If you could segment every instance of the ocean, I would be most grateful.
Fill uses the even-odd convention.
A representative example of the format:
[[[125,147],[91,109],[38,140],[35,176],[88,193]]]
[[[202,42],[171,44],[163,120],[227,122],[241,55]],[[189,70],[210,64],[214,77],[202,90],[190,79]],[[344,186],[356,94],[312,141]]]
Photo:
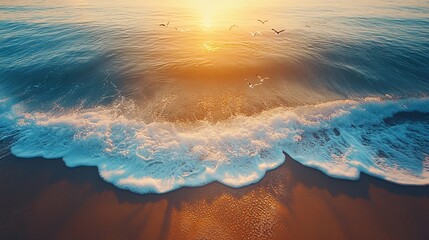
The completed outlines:
[[[232,187],[241,187],[260,181],[266,172],[284,164],[286,153],[304,165],[315,168],[334,178],[357,179],[361,172],[400,184],[411,185],[428,185],[429,178],[429,1],[368,1],[290,1],[270,0],[264,1],[225,0],[143,1],[132,0],[119,2],[95,0],[65,1],[41,0],[37,1],[5,0],[0,3],[0,127],[1,153],[10,152],[20,158],[44,157],[50,159],[62,158],[68,167],[97,166],[101,178],[117,187],[139,193],[163,193],[183,187],[197,187],[216,181]]]

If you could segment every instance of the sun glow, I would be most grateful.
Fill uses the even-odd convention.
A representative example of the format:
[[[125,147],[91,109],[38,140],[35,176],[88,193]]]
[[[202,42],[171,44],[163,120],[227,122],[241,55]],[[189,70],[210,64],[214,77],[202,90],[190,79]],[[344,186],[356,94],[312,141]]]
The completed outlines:
[[[240,8],[244,7],[249,2],[241,0],[206,0],[189,0],[189,4],[195,7],[197,14],[201,15],[201,25],[206,31],[210,31],[215,28],[217,28],[225,24],[229,24],[232,19],[238,15]]]

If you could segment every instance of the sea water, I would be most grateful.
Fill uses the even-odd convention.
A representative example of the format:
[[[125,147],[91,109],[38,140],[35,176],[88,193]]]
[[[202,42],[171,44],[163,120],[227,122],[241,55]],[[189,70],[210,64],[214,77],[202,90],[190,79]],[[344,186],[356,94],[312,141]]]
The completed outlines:
[[[356,180],[361,172],[401,184],[422,185],[429,184],[429,4],[425,1],[308,1],[304,2],[271,0],[263,2],[257,1],[132,1],[111,2],[101,1],[29,1],[19,0],[0,2],[0,139],[9,142],[7,150],[19,157],[62,158],[67,166],[96,166],[102,178],[118,187],[140,193],[163,193],[185,186],[200,186],[217,181],[232,187],[245,186],[259,181],[267,171],[279,166],[286,160],[283,151],[304,165],[316,168],[333,177]],[[286,30],[277,36],[273,30]],[[263,24],[259,20],[269,20]]]

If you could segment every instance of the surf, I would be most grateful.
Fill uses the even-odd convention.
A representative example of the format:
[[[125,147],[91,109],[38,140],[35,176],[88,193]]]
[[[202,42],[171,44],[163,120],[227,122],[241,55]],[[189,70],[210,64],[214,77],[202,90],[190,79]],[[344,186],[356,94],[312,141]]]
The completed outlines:
[[[305,165],[318,169],[330,176],[343,179],[358,179],[361,172],[400,184],[422,185],[429,184],[429,101],[428,97],[404,99],[365,98],[356,100],[342,100],[307,106],[277,108],[252,116],[238,116],[216,123],[201,121],[190,124],[166,122],[154,122],[148,123],[121,115],[116,105],[87,109],[65,110],[61,112],[28,112],[18,104],[11,104],[9,109],[2,109],[1,131],[4,136],[13,132],[13,141],[10,151],[17,157],[30,158],[35,157],[62,158],[68,167],[87,166],[96,166],[102,178],[120,188],[139,193],[163,193],[183,187],[197,187],[216,181],[235,188],[258,182],[268,171],[281,165],[285,159],[283,152]]]

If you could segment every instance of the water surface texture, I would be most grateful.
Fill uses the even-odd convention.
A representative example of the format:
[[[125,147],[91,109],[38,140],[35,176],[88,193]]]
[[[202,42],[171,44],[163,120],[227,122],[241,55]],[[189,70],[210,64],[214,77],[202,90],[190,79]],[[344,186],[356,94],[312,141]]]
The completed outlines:
[[[282,1],[278,0],[256,1],[232,0],[136,1],[43,1],[6,0],[0,3],[0,138],[8,144],[7,148],[18,157],[63,158],[68,166],[97,166],[102,178],[118,187],[141,193],[170,191],[185,186],[202,186],[215,180],[236,188],[260,181],[266,171],[277,167],[284,162],[283,151],[305,165],[316,168],[333,177],[356,180],[361,172],[402,184],[422,185],[429,183],[429,1]],[[277,35],[271,29],[286,30]],[[269,20],[263,24],[259,20]]]

